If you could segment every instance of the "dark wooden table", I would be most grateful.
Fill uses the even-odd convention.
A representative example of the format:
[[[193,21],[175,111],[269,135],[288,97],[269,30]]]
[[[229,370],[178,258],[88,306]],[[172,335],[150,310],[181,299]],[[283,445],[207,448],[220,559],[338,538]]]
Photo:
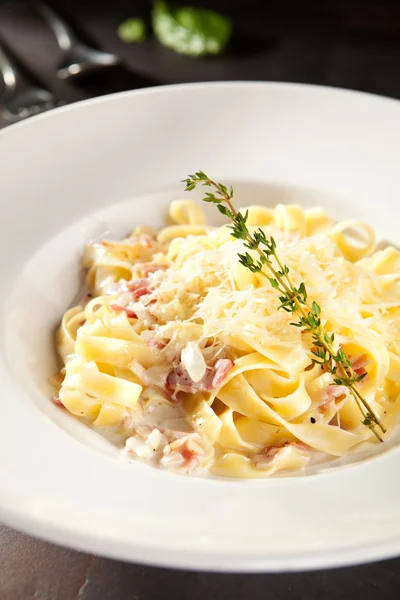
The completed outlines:
[[[87,555],[57,547],[0,527],[0,599],[5,600],[226,600],[358,600],[368,600],[397,599],[400,580],[400,562],[396,560],[345,569],[304,573],[268,575],[250,575],[195,573],[128,564]]]
[[[199,3],[230,12],[235,20],[235,35],[230,52],[226,56],[210,60],[195,61],[178,56],[160,47],[152,39],[140,46],[123,45],[115,34],[116,26],[124,17],[148,11],[149,1],[115,0],[100,7],[97,1],[72,0],[58,4],[84,37],[105,50],[115,52],[122,58],[122,66],[102,76],[76,84],[57,80],[55,70],[59,57],[53,38],[34,10],[34,2],[4,2],[0,1],[0,39],[25,68],[30,77],[49,88],[60,98],[69,102],[124,89],[186,81],[243,79],[299,81],[353,88],[400,98],[400,2],[348,1],[343,0],[298,2],[293,6],[286,2],[262,3],[258,0],[205,0]],[[198,600],[332,600],[398,598],[400,586],[400,559],[345,569],[309,573],[266,575],[235,575],[186,572],[127,564],[60,548],[0,526],[0,600]]]

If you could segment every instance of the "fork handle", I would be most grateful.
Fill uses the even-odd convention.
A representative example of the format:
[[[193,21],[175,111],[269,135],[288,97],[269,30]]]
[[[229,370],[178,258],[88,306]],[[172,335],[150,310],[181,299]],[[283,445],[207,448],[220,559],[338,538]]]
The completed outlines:
[[[52,31],[56,38],[59,48],[65,52],[69,51],[76,42],[76,37],[69,25],[45,2],[39,1],[37,4],[37,8],[40,13]]]
[[[16,66],[13,62],[7,55],[4,49],[0,45],[0,74],[5,86],[5,92],[8,93],[12,92],[16,89],[18,84],[22,82],[22,78]]]

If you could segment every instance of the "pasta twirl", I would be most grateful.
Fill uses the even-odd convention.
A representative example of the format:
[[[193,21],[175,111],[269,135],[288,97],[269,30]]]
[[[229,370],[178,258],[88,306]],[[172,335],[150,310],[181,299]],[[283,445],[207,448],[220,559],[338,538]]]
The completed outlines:
[[[312,340],[302,329],[290,326],[291,315],[279,309],[277,293],[260,273],[252,273],[239,264],[237,254],[243,251],[243,242],[232,238],[228,227],[208,228],[201,208],[191,201],[179,200],[171,203],[168,226],[160,231],[141,226],[121,242],[107,240],[86,245],[83,256],[90,299],[66,311],[57,334],[57,346],[64,366],[57,380],[63,379],[58,399],[66,409],[106,435],[119,433],[124,445],[124,453],[170,469],[191,472],[205,471],[227,477],[266,477],[284,470],[299,470],[323,455],[339,457],[366,443],[377,443],[370,429],[362,425],[358,406],[346,387],[335,384],[331,374],[312,361]],[[261,227],[267,236],[273,235],[284,263],[289,265],[295,285],[304,280],[310,299],[323,306],[324,327],[335,332],[335,344],[346,351],[357,374],[367,374],[360,383],[361,391],[383,423],[393,428],[400,409],[400,253],[392,247],[374,252],[375,243],[373,229],[356,221],[335,223],[319,208],[305,210],[293,205],[277,205],[274,210],[259,206],[249,207],[248,228]]]

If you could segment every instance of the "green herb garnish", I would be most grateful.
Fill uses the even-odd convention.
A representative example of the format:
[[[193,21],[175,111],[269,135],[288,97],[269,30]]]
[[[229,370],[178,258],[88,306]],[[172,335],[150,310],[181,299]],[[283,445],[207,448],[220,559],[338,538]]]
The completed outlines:
[[[291,280],[289,267],[281,263],[274,238],[267,238],[261,227],[251,233],[247,226],[248,210],[244,214],[237,212],[232,202],[234,193],[232,186],[228,187],[211,179],[203,172],[199,171],[182,181],[186,184],[185,191],[191,191],[198,185],[213,187],[216,193],[206,192],[203,201],[216,204],[218,211],[231,220],[232,237],[243,241],[245,247],[254,253],[247,252],[238,255],[239,262],[253,273],[257,272],[267,278],[272,286],[279,294],[279,309],[294,314],[298,319],[290,324],[311,333],[313,342],[313,362],[320,365],[334,376],[334,385],[343,385],[349,389],[362,415],[362,423],[372,431],[379,441],[384,441],[376,428],[385,433],[385,428],[367,401],[362,395],[357,385],[365,375],[356,376],[350,361],[343,349],[334,350],[334,334],[325,330],[321,320],[321,307],[315,302],[309,303],[304,281],[297,288]]]
[[[153,29],[160,43],[178,53],[195,57],[221,53],[227,45],[231,35],[232,25],[230,19],[212,10],[191,7],[171,8],[166,2],[159,0],[154,4],[152,16]]]
[[[140,18],[129,18],[120,24],[117,31],[119,38],[123,41],[127,43],[140,43],[146,40],[147,34],[147,28],[144,19]]]

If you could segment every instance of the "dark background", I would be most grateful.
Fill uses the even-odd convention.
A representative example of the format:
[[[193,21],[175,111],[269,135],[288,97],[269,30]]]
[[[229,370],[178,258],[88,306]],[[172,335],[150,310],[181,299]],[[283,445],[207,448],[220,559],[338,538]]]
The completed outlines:
[[[72,1],[53,3],[86,41],[100,48],[119,55],[122,62],[120,67],[78,83],[59,81],[55,74],[60,58],[53,36],[35,11],[33,2],[0,2],[0,40],[32,80],[51,90],[59,99],[69,102],[126,89],[177,82],[216,80],[276,80],[314,83],[351,88],[400,98],[400,1],[300,1],[296,2],[257,0],[208,0],[184,3],[211,7],[228,13],[234,20],[234,35],[228,52],[223,57],[195,60],[179,56],[161,47],[152,38],[141,45],[125,45],[116,36],[116,26],[127,17],[148,14],[150,1],[114,0],[101,4],[92,0]],[[266,575],[237,575],[184,572],[121,563],[62,549],[0,527],[0,600],[170,600],[330,600],[398,598],[400,586],[400,559],[345,569],[309,573]]]
[[[313,83],[352,88],[395,97],[400,97],[400,1],[345,0],[301,0],[290,2],[286,0],[204,0],[191,3],[222,10],[233,18],[234,32],[230,49],[224,56],[198,60],[180,56],[162,47],[153,39],[137,45],[124,44],[117,38],[116,29],[119,23],[127,17],[139,15],[148,16],[151,4],[150,0],[110,0],[102,3],[91,0],[53,1],[84,39],[104,50],[118,54],[122,61],[122,67],[80,83],[66,83],[56,79],[55,70],[60,58],[54,39],[41,17],[35,14],[35,1],[0,1],[0,38],[36,79],[68,102],[87,97],[140,86],[192,81],[246,79],[291,81]]]

